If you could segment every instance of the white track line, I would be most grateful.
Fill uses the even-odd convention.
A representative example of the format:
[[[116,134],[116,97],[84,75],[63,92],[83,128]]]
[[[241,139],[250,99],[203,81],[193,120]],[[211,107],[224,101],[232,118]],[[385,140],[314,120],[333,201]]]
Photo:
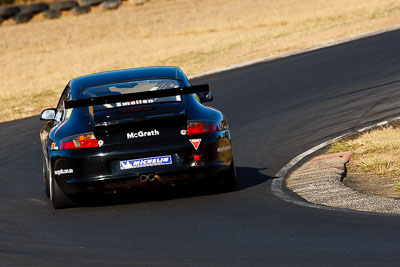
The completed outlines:
[[[344,134],[324,142],[306,151],[299,155],[294,158],[276,173],[271,185],[271,190],[274,195],[282,200],[299,205],[314,208],[332,210],[347,211],[365,214],[381,215],[390,216],[398,216],[398,215],[369,212],[356,211],[319,205],[307,202],[304,200],[300,200],[293,197],[289,195],[284,192],[284,186],[283,182],[286,177],[296,164],[306,157],[323,148],[335,142],[344,138],[370,130],[376,128],[384,126],[396,121],[400,121],[400,116],[398,117],[394,117],[389,119],[358,130],[348,132]]]

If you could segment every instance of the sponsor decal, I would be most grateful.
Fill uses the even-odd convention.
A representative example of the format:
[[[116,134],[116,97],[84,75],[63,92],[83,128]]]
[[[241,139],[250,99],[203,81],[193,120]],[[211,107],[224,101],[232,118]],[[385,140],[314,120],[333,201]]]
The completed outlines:
[[[226,146],[218,148],[217,147],[217,152],[222,152],[228,150],[232,149],[231,148],[231,146]]]
[[[154,103],[155,100],[153,99],[148,99],[146,100],[138,100],[126,102],[118,102],[114,104],[104,104],[103,106],[107,108],[121,107],[130,106],[146,104],[149,104]]]
[[[67,110],[66,114],[65,119],[69,119],[72,113],[73,109],[72,107],[71,109],[67,109]]]
[[[149,99],[147,100],[138,100],[127,102],[120,102],[116,103],[116,106],[119,107],[124,106],[128,106],[144,104],[154,103],[154,100],[153,99]]]
[[[56,170],[55,173],[54,171],[55,175],[70,174],[73,173],[73,169],[59,169],[61,170]]]
[[[197,150],[201,142],[201,139],[189,139],[189,140],[192,144],[195,149],[196,150]]]
[[[103,146],[104,142],[103,140],[98,140],[98,145],[99,147]]]
[[[181,135],[186,135],[187,133],[187,131],[183,129],[180,131]]]
[[[152,136],[156,136],[160,135],[159,131],[155,129],[150,131],[145,131],[133,132],[127,133],[127,139],[132,139],[146,137]]]
[[[56,147],[56,143],[51,143],[51,150],[58,150],[59,149],[57,145]]]
[[[171,155],[167,155],[165,156],[161,156],[145,158],[136,159],[124,161],[120,161],[120,169],[123,170],[137,168],[147,167],[165,165],[172,164],[172,160]]]

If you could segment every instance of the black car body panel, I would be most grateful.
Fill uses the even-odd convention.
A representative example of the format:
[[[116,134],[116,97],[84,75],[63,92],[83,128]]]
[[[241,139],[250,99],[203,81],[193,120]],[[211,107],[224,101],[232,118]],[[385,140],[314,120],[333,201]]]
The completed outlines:
[[[115,191],[136,188],[144,188],[159,185],[173,185],[205,178],[225,177],[228,172],[234,168],[233,163],[231,137],[226,119],[220,111],[201,104],[196,93],[186,93],[193,91],[203,92],[208,90],[208,86],[192,87],[186,77],[180,69],[173,67],[151,67],[147,68],[132,69],[93,74],[71,80],[64,90],[56,109],[50,109],[55,111],[55,117],[47,120],[40,133],[44,157],[44,174],[46,186],[58,186],[61,193],[69,197],[79,193]],[[164,83],[164,80],[175,84],[176,89],[152,89],[148,92],[120,93],[122,91],[158,82]],[[102,86],[106,86],[105,95],[83,98],[85,89],[92,88],[95,93],[101,91]],[[159,98],[147,101],[138,96],[172,94],[172,101]],[[195,129],[205,129],[204,133],[190,130]],[[126,98],[128,102],[115,102]],[[64,206],[55,204],[55,207]]]

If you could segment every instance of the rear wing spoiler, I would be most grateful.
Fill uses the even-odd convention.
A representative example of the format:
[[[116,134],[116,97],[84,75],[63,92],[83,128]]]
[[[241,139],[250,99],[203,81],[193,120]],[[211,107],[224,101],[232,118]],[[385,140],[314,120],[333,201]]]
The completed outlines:
[[[80,107],[99,105],[114,103],[155,98],[168,97],[172,96],[190,94],[204,92],[209,92],[209,87],[208,83],[203,85],[198,85],[187,87],[176,88],[166,89],[154,91],[149,91],[133,93],[116,95],[104,96],[99,97],[87,98],[72,100],[68,100],[64,101],[65,107],[66,109]]]

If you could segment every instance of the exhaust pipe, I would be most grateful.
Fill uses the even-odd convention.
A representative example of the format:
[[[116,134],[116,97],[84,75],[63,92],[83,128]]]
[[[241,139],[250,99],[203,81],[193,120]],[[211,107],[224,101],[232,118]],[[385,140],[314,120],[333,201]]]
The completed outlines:
[[[140,181],[143,183],[147,181],[148,180],[148,176],[144,174],[143,174],[139,176]]]
[[[153,174],[149,174],[147,177],[148,181],[154,181],[155,179],[155,175]]]
[[[151,182],[156,180],[156,175],[154,174],[143,174],[139,176],[139,178],[140,182],[145,183],[143,182],[149,181]]]

